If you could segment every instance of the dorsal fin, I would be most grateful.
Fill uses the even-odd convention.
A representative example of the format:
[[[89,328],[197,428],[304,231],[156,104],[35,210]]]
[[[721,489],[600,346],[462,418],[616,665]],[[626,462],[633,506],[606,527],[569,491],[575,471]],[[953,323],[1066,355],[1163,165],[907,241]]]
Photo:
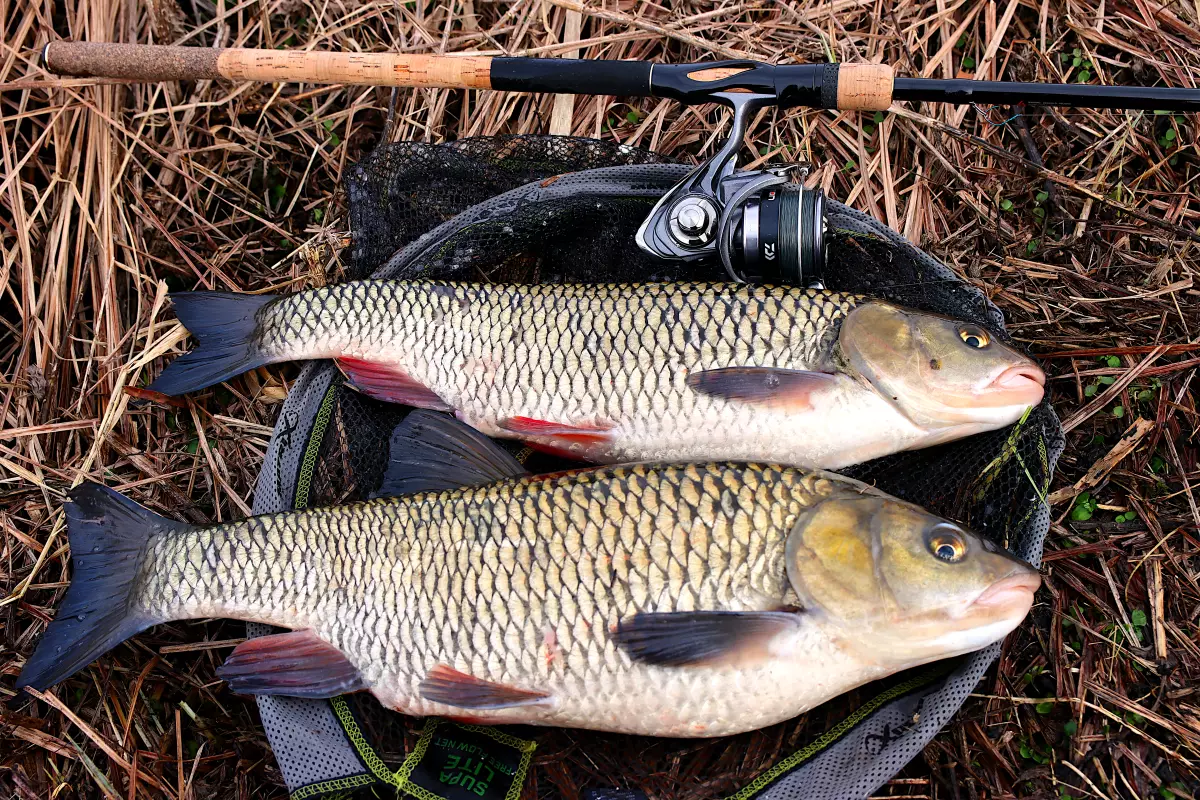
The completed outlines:
[[[446,415],[424,410],[417,410],[410,413],[394,431],[390,442],[390,458],[381,487],[375,496],[398,496],[430,491],[440,491],[467,486],[475,486],[529,474],[515,458],[494,442],[474,429]]]

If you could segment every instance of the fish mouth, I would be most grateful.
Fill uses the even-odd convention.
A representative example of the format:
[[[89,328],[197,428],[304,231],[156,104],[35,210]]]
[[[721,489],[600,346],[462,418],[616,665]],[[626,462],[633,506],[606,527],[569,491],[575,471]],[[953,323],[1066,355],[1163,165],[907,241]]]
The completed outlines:
[[[1046,378],[1044,372],[1034,364],[1025,364],[1007,368],[988,385],[989,393],[1013,404],[1034,405],[1040,402],[1044,394]]]
[[[1041,576],[1036,572],[1022,570],[995,582],[981,593],[971,604],[972,609],[992,611],[997,609],[1020,608],[1022,615],[1032,606],[1034,594],[1041,584]]]

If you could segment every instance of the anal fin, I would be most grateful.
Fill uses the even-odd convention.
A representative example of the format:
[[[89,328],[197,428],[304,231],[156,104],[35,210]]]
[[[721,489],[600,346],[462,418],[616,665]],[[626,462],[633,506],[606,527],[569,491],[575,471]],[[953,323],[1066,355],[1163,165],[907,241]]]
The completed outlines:
[[[238,694],[251,695],[261,694],[320,699],[363,690],[367,688],[358,670],[339,649],[321,639],[311,630],[301,630],[249,639],[238,646],[217,671],[217,676],[228,683],[231,690]]]
[[[562,423],[520,416],[504,418],[497,423],[501,429],[525,441],[534,449],[554,455],[572,458],[592,460],[606,452],[614,437],[612,431],[615,426],[610,423]]]
[[[452,407],[433,391],[413,378],[395,365],[347,357],[335,358],[336,363],[349,379],[354,387],[371,397],[390,402],[438,411],[451,411]]]
[[[430,670],[418,688],[424,700],[457,707],[482,710],[507,708],[543,704],[552,697],[546,693],[521,689],[476,678],[456,670],[446,665],[440,664]]]

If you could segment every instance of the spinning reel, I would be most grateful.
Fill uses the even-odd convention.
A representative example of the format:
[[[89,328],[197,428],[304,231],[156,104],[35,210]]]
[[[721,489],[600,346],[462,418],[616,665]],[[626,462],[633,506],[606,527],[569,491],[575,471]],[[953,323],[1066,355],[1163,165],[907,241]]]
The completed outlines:
[[[736,170],[736,161],[752,112],[778,102],[776,95],[738,92],[716,92],[711,98],[732,106],[734,114],[730,134],[714,156],[684,178],[657,203],[635,236],[640,249],[662,259],[689,261],[718,257],[732,281],[819,287],[822,283],[825,260],[825,235],[824,192],[789,181],[789,174],[798,171],[794,165],[757,170]],[[799,168],[802,177],[808,170]]]

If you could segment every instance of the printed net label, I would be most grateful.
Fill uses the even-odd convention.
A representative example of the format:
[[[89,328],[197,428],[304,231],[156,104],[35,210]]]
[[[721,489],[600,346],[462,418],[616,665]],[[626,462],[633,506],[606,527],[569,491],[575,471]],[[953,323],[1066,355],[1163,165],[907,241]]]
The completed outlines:
[[[514,737],[495,728],[457,723],[442,719],[429,718],[418,743],[398,772],[399,788],[423,800],[518,800],[536,743]]]

